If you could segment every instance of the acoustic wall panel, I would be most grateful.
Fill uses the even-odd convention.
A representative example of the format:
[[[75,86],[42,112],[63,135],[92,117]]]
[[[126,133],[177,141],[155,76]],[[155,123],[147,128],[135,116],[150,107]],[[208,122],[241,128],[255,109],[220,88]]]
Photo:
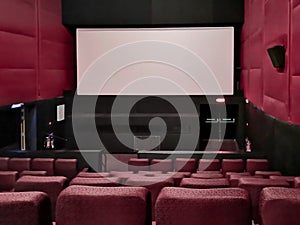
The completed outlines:
[[[0,99],[0,105],[7,105],[19,102],[25,102],[61,96],[64,89],[73,89],[74,73],[73,43],[72,36],[61,23],[61,0],[55,0],[47,1],[45,0],[11,0],[7,1],[0,1]]]
[[[39,8],[38,14],[39,28],[39,94],[38,98],[43,99],[52,98],[63,95],[63,90],[73,89],[74,71],[73,42],[73,38],[71,34],[61,23],[62,17],[61,1],[57,0],[49,2],[48,0],[38,0]]]
[[[300,88],[300,56],[299,52],[300,48],[300,1],[298,0],[294,0],[292,1],[291,12],[291,29],[290,38],[291,42],[290,49],[290,72],[291,76],[290,81],[290,114],[291,120],[295,123],[300,124]]]
[[[36,35],[36,4],[35,0],[29,0],[25,1],[17,0],[11,0],[9,1],[0,1],[0,82],[0,105],[5,105],[25,101],[31,101],[36,99],[37,72],[36,67],[37,42]]]

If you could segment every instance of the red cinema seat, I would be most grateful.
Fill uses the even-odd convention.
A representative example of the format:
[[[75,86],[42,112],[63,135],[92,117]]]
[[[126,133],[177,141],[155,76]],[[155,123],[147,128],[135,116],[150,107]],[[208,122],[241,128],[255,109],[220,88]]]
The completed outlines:
[[[173,179],[167,176],[157,177],[149,177],[139,176],[135,176],[128,179],[125,184],[128,186],[134,186],[136,187],[141,186],[146,188],[150,191],[151,195],[152,207],[152,215],[154,221],[155,207],[156,200],[161,190],[165,187],[170,187],[174,186],[174,182]]]
[[[77,159],[60,159],[60,158],[55,160],[55,175],[61,176],[65,176],[69,181],[77,175]]]
[[[50,176],[54,175],[54,161],[56,161],[52,158],[33,158],[31,164],[31,170],[36,171],[47,171],[47,175]]]
[[[171,177],[174,181],[174,185],[178,187],[180,184],[183,178],[188,178],[192,175],[191,174],[190,172],[169,172],[166,174],[171,176]]]
[[[167,225],[165,224],[179,225],[251,225],[251,206],[248,194],[245,190],[236,188],[220,189],[196,189],[174,188],[169,187],[162,190],[157,200],[155,213],[156,215],[156,225]]]
[[[181,180],[180,187],[188,188],[201,189],[220,188],[225,188],[230,186],[228,180],[225,178],[211,179],[207,179],[189,178],[185,178]]]
[[[70,186],[63,191],[58,198],[56,216],[56,225],[80,225],[87,224],[128,225],[151,225],[151,210],[150,193],[146,188],[140,187],[99,187],[77,186]]]
[[[270,179],[283,180],[288,182],[290,186],[290,187],[294,187],[294,184],[295,176],[270,176]]]
[[[133,171],[111,171],[110,173],[111,177],[115,177],[119,178],[119,181],[121,184],[125,184],[127,180],[131,177],[135,175]]]
[[[191,178],[206,179],[213,179],[220,178],[224,178],[223,174],[219,173],[193,173],[192,175],[191,173]]]
[[[93,178],[103,178],[110,177],[110,173],[106,172],[98,172],[100,173],[92,172],[79,172],[77,175],[77,177]]]
[[[251,173],[251,175],[254,175],[255,173],[255,171],[267,171],[269,168],[269,163],[267,159],[247,159],[246,162],[246,171]]]
[[[239,179],[244,177],[251,178],[257,178],[252,176],[251,176],[247,174],[241,173],[239,174],[238,173],[234,174],[229,175],[229,177],[227,178],[229,181],[231,187],[238,187],[239,181]]]
[[[171,159],[166,159],[162,160],[158,159],[155,159],[151,160],[151,171],[162,171],[163,173],[172,172],[173,170],[173,164]]]
[[[139,171],[149,171],[149,159],[142,159],[134,158],[130,158],[128,162],[128,170],[131,171],[135,172],[136,174]]]
[[[194,173],[196,170],[196,161],[195,159],[181,158],[176,158],[174,164],[174,168],[176,172],[187,172]]]
[[[229,179],[231,175],[247,176],[251,176],[250,172],[227,172],[225,175],[226,178]]]
[[[279,180],[275,180],[260,178],[250,178],[244,177],[239,179],[239,182],[238,187],[242,188],[248,191],[251,200],[252,206],[252,217],[255,223],[260,223],[259,208],[259,200],[260,194],[262,189],[266,187],[289,187],[289,184],[285,181]]]
[[[31,159],[29,158],[10,158],[8,165],[8,170],[11,171],[17,171],[18,173],[22,173],[21,172],[26,170],[30,170]]]
[[[18,176],[18,172],[16,171],[0,171],[0,192],[6,192],[13,191]]]
[[[300,188],[300,177],[296,177],[294,180],[294,187],[296,188]]]
[[[255,171],[255,176],[257,176],[265,178],[269,178],[271,176],[280,176],[282,175],[281,172],[277,171]]]
[[[262,220],[262,225],[299,225],[300,199],[300,189],[284,188],[278,188],[266,188],[262,190],[260,198],[260,212]]]
[[[22,171],[19,176],[21,177],[24,176],[45,176],[47,175],[47,171],[30,171],[24,170],[26,171]]]
[[[244,161],[241,159],[223,159],[222,162],[222,172],[224,175],[228,172],[244,172]]]
[[[45,193],[39,192],[29,192],[23,193],[13,192],[11,193],[0,193],[0,224],[5,225],[52,225],[50,201],[48,197]]]
[[[119,181],[120,181],[120,179],[116,177],[104,178],[93,178],[79,177],[75,177],[75,178],[71,180],[70,185],[80,185],[91,186],[108,187],[116,187],[121,185]]]
[[[7,171],[8,170],[8,166],[9,158],[7,157],[0,157],[0,171]]]
[[[17,180],[15,187],[15,191],[19,192],[34,191],[38,191],[45,192],[49,196],[51,203],[52,211],[54,217],[55,211],[56,201],[59,194],[63,189],[65,187],[66,181],[66,177],[60,176],[24,176]]]
[[[212,159],[214,160],[208,159],[199,159],[198,164],[198,171],[220,171],[221,168],[220,164],[220,160],[218,159]]]

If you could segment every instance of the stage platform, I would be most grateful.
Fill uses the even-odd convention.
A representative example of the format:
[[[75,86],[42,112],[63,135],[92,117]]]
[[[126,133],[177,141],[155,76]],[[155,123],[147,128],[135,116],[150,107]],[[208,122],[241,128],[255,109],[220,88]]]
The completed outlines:
[[[250,158],[266,158],[266,154],[262,153],[248,152],[238,151],[240,152],[234,151],[139,151],[138,154],[138,158],[159,159],[164,159],[168,158],[172,159],[181,158],[192,158],[199,159],[203,158],[208,159],[244,159],[244,160]]]

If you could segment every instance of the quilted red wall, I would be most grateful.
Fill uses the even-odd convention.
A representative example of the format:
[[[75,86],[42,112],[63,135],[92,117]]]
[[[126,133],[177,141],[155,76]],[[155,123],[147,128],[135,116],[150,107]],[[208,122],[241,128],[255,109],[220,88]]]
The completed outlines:
[[[0,101],[0,105],[6,105],[18,102],[25,102],[57,97],[62,95],[64,89],[73,89],[74,76],[73,55],[73,43],[72,36],[65,27],[61,23],[61,0],[6,0],[0,2]]]
[[[271,115],[281,120],[296,124],[300,124],[300,91],[300,59],[299,55],[300,37],[300,0],[245,0],[245,21],[241,37],[241,56],[242,68],[241,78],[246,98],[247,98],[259,108]],[[286,65],[284,71],[279,72],[273,67],[270,59],[267,53],[267,49],[276,45],[284,45],[286,49]]]

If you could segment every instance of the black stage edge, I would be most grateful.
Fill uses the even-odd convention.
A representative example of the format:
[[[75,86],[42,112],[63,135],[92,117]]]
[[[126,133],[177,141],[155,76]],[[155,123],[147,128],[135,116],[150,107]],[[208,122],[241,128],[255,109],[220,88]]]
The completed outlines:
[[[139,151],[138,154],[138,158],[159,159],[163,159],[170,158],[168,159],[185,158],[194,158],[198,160],[202,158],[205,159],[242,159],[244,160],[252,158],[266,158],[266,155],[262,153],[248,152],[244,152],[218,151]]]
[[[84,168],[89,168],[92,172],[93,170],[98,171],[102,171],[103,161],[102,159],[103,155],[101,150],[80,150],[82,151],[76,150],[43,150],[39,151],[19,150],[3,150],[1,151],[0,152],[0,157],[8,157],[13,158],[11,157],[24,158],[52,158],[56,159],[58,158],[73,159],[77,159],[78,161],[78,170],[80,171]],[[88,162],[85,160],[87,158]]]

